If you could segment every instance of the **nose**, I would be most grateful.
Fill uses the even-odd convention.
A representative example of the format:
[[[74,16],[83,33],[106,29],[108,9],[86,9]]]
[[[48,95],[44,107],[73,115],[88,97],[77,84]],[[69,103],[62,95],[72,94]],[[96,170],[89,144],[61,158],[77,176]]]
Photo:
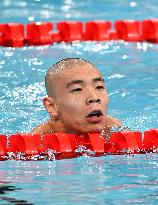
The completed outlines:
[[[94,103],[96,103],[100,104],[101,102],[101,98],[99,97],[98,96],[95,92],[91,92],[89,96],[87,97],[86,102],[87,105]]]

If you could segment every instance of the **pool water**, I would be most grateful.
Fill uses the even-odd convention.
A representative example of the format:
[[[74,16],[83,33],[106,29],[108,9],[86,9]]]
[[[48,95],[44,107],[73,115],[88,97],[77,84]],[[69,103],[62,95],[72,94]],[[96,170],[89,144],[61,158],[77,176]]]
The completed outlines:
[[[2,133],[12,134],[18,132],[26,132],[31,131],[32,128],[48,119],[48,115],[45,110],[42,103],[42,99],[46,94],[44,86],[44,76],[48,68],[54,63],[62,58],[71,57],[79,57],[88,59],[98,67],[104,76],[110,99],[109,109],[108,114],[116,117],[122,120],[124,125],[128,126],[133,129],[143,131],[150,128],[156,128],[158,120],[157,118],[158,96],[158,69],[156,61],[158,49],[158,45],[143,43],[111,42],[96,43],[94,42],[78,42],[80,43],[66,44],[57,44],[52,46],[34,47],[27,47],[15,49],[13,48],[5,48],[1,47],[0,56],[1,56],[0,67],[0,74],[1,98],[0,102],[1,108],[0,128]]]
[[[158,44],[142,43],[129,43],[121,41],[113,41],[109,42],[77,42],[70,44],[57,44],[46,46],[16,48],[0,48],[0,104],[1,108],[0,119],[0,134],[6,134],[8,135],[19,132],[30,132],[32,128],[48,119],[48,115],[42,104],[42,99],[46,94],[44,86],[44,75],[48,68],[62,58],[71,57],[75,57],[86,58],[97,66],[103,74],[106,84],[110,99],[108,114],[116,117],[122,120],[123,124],[135,130],[143,131],[152,128],[158,128],[158,122],[157,114],[158,106],[158,62],[157,58],[158,48]],[[71,159],[56,161],[33,161],[29,162],[21,161],[8,161],[0,162],[0,204],[88,204],[157,204],[158,180],[157,174],[158,158],[156,154],[145,154],[147,155],[115,156],[108,156],[95,158],[86,156],[75,159]],[[157,1],[151,0],[150,4],[146,1],[116,1],[112,0],[106,1],[100,0],[91,2],[90,0],[77,2],[72,0],[58,1],[39,0],[33,1],[19,1],[3,0],[0,5],[1,16],[0,23],[9,22],[13,22],[27,23],[33,21],[47,21],[56,22],[62,20],[80,20],[84,21],[100,19],[104,19],[114,21],[120,19],[130,18],[140,20],[150,18],[156,18],[157,14]]]
[[[29,162],[15,161],[0,162],[0,178],[1,186],[0,191],[5,188],[4,194],[0,194],[0,198],[3,204],[7,204],[11,201],[15,204],[60,204],[64,205],[67,204],[71,205],[76,204],[100,204],[98,205],[107,204],[156,204],[158,199],[157,193],[158,189],[158,181],[157,179],[158,171],[157,167],[158,161],[157,155],[150,154],[146,155],[126,156],[110,156],[95,158],[85,156],[80,158],[67,160],[53,161],[33,161]],[[23,203],[19,202],[23,200]]]

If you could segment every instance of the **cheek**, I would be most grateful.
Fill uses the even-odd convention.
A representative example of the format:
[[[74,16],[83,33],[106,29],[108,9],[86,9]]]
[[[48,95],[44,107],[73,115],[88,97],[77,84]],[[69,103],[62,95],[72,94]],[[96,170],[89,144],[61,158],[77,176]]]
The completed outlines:
[[[62,102],[58,104],[59,106],[58,105],[59,109],[59,113],[60,111],[62,115],[62,113],[68,113],[66,114],[73,116],[71,115],[79,114],[83,108],[83,105],[84,107],[82,100],[81,102],[80,98],[76,97],[67,96],[69,97],[64,97],[62,100]]]
[[[70,100],[70,99],[65,103],[60,104],[59,109],[59,119],[63,122],[65,127],[70,127],[76,129],[77,126],[77,130],[82,124],[83,127],[83,111],[82,107],[83,107],[79,102],[75,100]]]
[[[106,105],[108,105],[109,101],[109,98],[107,94],[105,101],[106,101]]]
[[[109,102],[109,97],[107,92],[106,91],[104,98],[105,103],[108,104]]]
[[[101,93],[100,94],[100,98],[102,102],[106,105],[108,104],[109,100],[109,98],[107,92],[103,92]]]

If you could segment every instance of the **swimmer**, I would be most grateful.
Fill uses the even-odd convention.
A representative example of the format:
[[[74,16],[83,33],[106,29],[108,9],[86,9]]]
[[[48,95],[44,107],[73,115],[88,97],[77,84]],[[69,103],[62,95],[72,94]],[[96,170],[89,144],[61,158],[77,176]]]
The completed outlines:
[[[45,84],[47,93],[47,97],[43,98],[43,103],[50,116],[50,120],[40,125],[32,130],[32,133],[36,133],[43,134],[64,132],[65,133],[82,134],[96,132],[105,134],[109,137],[110,130],[111,128],[121,126],[121,122],[117,119],[113,117],[107,115],[107,109],[109,100],[104,80],[101,74],[97,68],[92,64],[86,60],[78,58],[67,58],[58,62],[49,69],[46,74],[45,79]]]

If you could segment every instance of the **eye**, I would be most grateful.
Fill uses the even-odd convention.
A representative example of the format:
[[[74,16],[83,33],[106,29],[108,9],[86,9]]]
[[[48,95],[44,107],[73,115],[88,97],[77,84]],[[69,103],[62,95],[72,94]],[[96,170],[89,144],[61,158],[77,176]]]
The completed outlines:
[[[104,89],[106,88],[102,85],[98,85],[97,87],[96,85],[96,89],[101,90],[99,89]]]
[[[76,88],[72,90],[70,91],[72,92],[78,92],[82,91],[82,88]]]

